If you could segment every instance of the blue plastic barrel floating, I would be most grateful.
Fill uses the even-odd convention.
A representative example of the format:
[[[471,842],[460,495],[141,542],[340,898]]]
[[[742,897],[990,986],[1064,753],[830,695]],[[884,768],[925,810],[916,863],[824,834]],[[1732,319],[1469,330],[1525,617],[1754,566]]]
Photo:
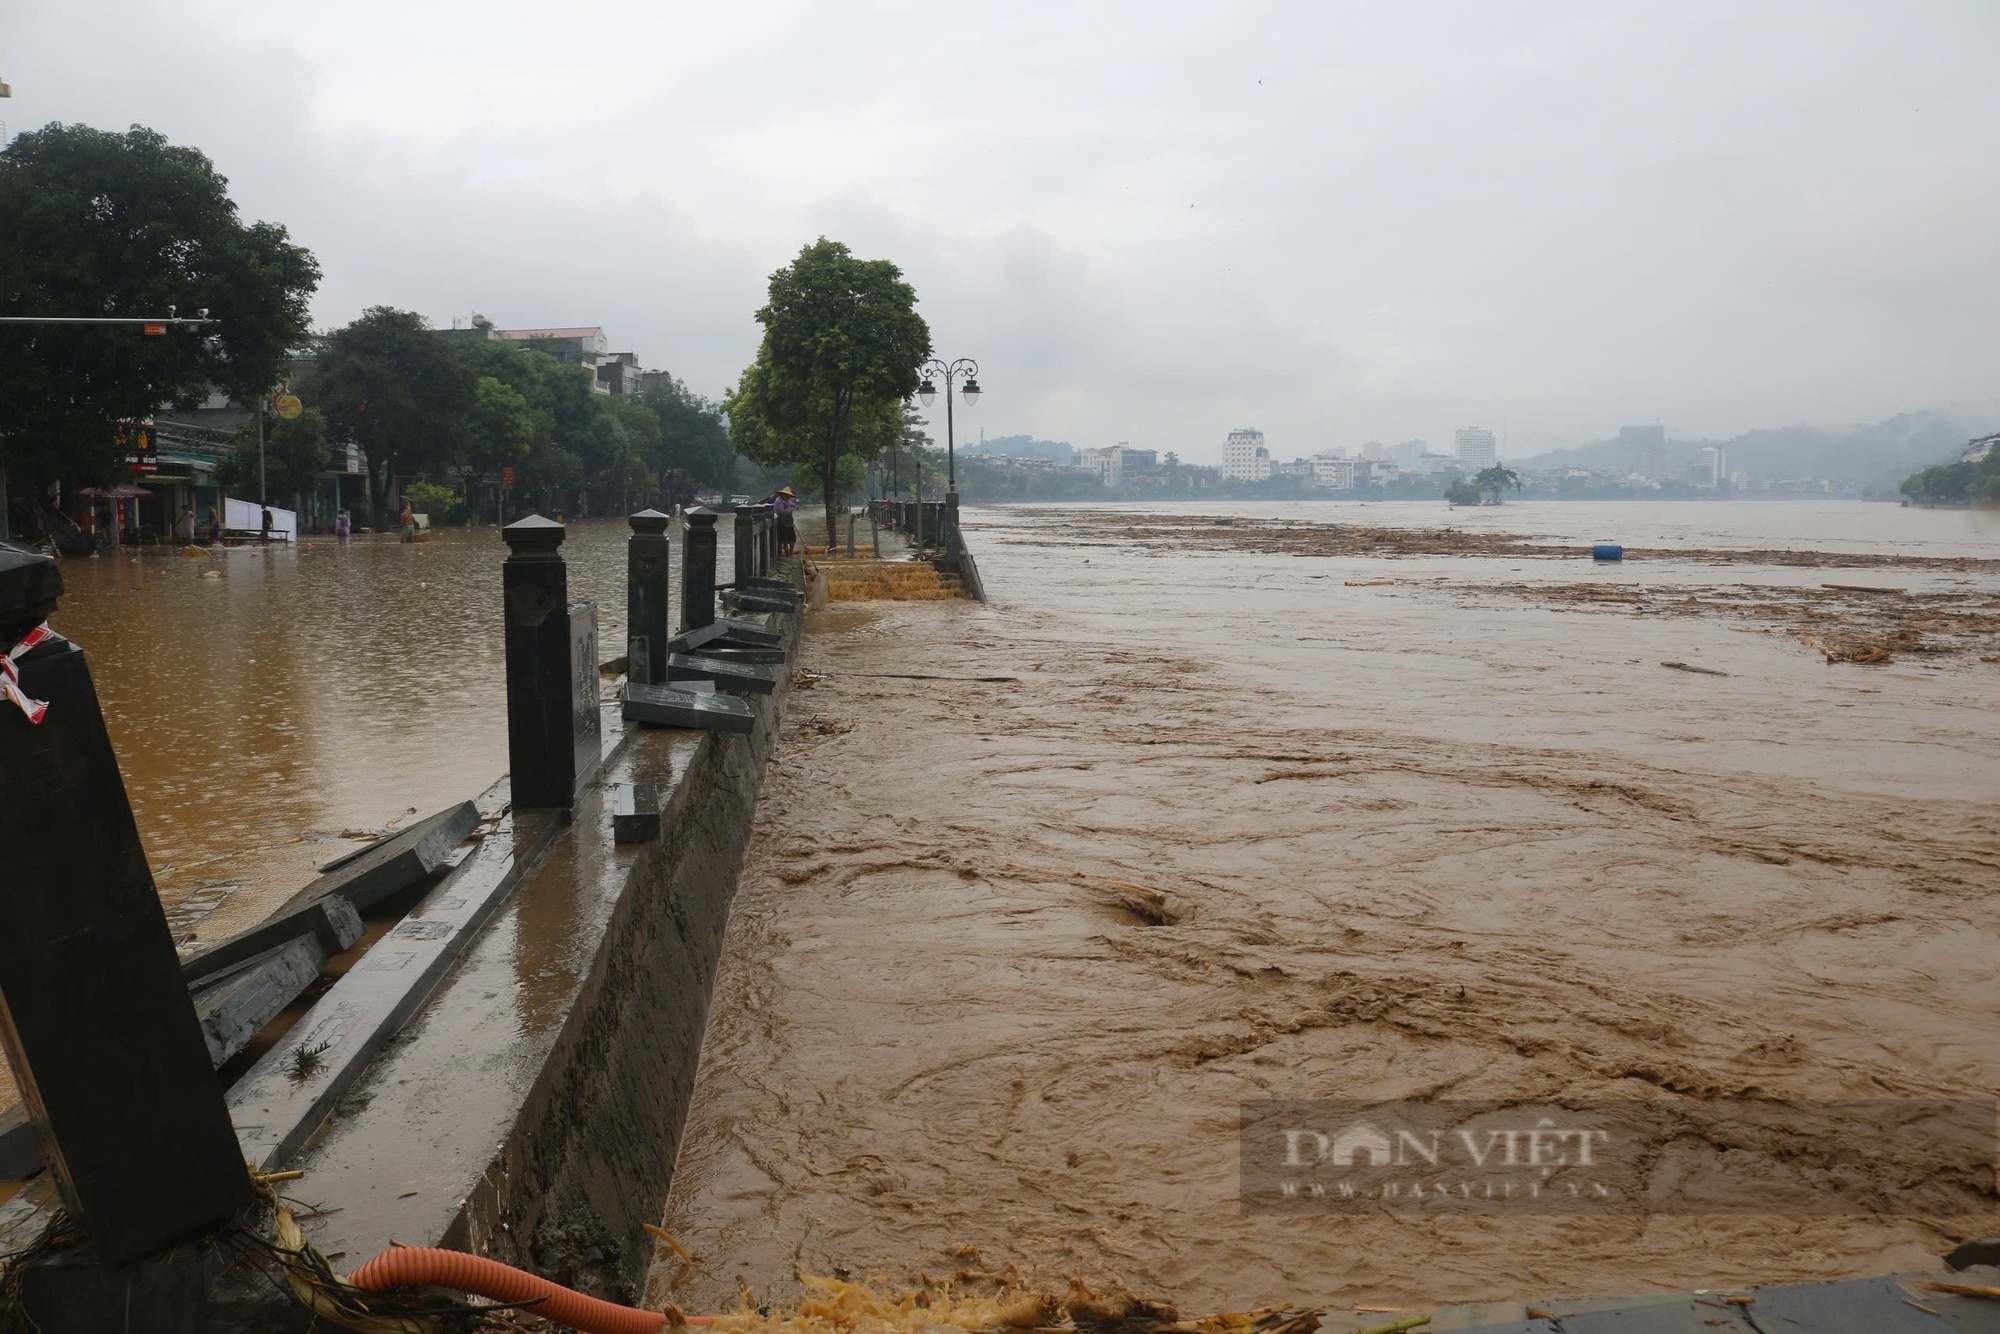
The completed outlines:
[[[1623,548],[1620,544],[1608,543],[1598,543],[1593,546],[1591,553],[1593,561],[1622,561],[1624,553]]]

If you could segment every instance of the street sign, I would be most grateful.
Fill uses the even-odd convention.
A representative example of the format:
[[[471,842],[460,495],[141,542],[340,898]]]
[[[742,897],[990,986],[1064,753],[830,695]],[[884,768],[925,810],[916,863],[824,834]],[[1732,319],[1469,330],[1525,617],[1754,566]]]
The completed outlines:
[[[514,467],[510,466],[503,466],[501,477],[503,486],[511,487],[514,483],[515,479]]]
[[[130,471],[141,473],[158,473],[158,460],[156,430],[152,421],[120,423],[115,436],[116,444],[127,450],[126,461]]]
[[[296,420],[302,414],[302,403],[298,397],[289,393],[283,393],[272,399],[272,408],[276,415],[285,420]]]
[[[167,325],[163,322],[147,322],[142,327],[142,334],[146,336],[164,336],[167,331]]]

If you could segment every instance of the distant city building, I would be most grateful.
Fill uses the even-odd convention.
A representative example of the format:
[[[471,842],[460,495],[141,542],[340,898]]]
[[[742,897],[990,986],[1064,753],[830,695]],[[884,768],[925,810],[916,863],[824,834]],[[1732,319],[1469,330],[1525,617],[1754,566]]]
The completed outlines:
[[[659,383],[664,373],[641,370],[634,352],[610,353],[608,338],[599,326],[572,326],[514,329],[500,329],[482,315],[474,314],[468,326],[436,331],[442,336],[525,343],[569,363],[581,365],[593,372],[592,391],[602,394],[637,395]]]
[[[603,328],[594,326],[520,329],[494,329],[490,336],[503,340],[536,343],[557,356],[568,354],[567,359],[591,358],[589,364],[596,365],[595,358],[607,355],[610,347]]]
[[[2000,449],[2000,433],[1970,440],[1962,452],[1961,461],[1965,463],[1976,463],[1983,462],[1994,455],[1996,449]]]
[[[1355,461],[1345,458],[1342,453],[1328,451],[1316,456],[1312,461],[1314,466],[1314,483],[1316,487],[1329,490],[1352,490],[1355,484]]]
[[[1670,477],[1671,471],[1665,450],[1666,439],[1663,425],[1622,425],[1618,435],[1621,457],[1633,474],[1652,479],[1664,480]]]
[[[1367,460],[1388,460],[1391,456],[1388,447],[1379,441],[1370,441],[1363,444],[1360,449],[1360,458]]]
[[[1275,471],[1280,475],[1292,477],[1302,477],[1310,479],[1313,475],[1313,464],[1311,460],[1303,458],[1297,458],[1290,462],[1276,465]]]
[[[1427,442],[1421,439],[1411,439],[1395,445],[1394,457],[1399,466],[1406,470],[1417,470],[1420,465],[1420,460],[1429,454]]]
[[[1719,447],[1704,447],[1700,453],[1700,467],[1704,475],[1703,484],[1714,487],[1720,487],[1728,480],[1729,474],[1725,450]]]
[[[1263,433],[1253,429],[1239,429],[1230,433],[1226,440],[1220,474],[1223,480],[1264,481],[1271,476],[1271,461]]]
[[[1467,468],[1476,471],[1492,466],[1498,461],[1496,443],[1493,433],[1486,428],[1460,428],[1455,434],[1455,455]]]
[[[1124,483],[1124,469],[1126,449],[1122,444],[1078,451],[1078,465],[1086,469],[1095,471],[1101,483],[1108,488],[1120,488]]]
[[[1123,451],[1123,467],[1128,472],[1151,470],[1159,466],[1158,450],[1152,449],[1137,449],[1122,445]]]

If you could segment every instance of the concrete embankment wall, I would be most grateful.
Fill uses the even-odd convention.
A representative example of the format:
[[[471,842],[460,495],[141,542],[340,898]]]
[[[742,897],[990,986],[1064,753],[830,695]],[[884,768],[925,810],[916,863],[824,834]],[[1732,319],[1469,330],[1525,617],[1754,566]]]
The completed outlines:
[[[705,736],[674,785],[658,842],[646,844],[626,874],[626,884],[578,996],[493,1168],[486,1173],[440,1243],[545,1272],[568,1270],[582,1286],[632,1296],[643,1282],[654,1244],[642,1225],[658,1223],[667,1196],[698,1067],[718,961],[767,761],[775,743],[789,682],[776,693],[758,702],[759,724],[751,737]],[[798,618],[791,618],[789,649],[796,650]]]
[[[696,1076],[720,952],[767,762],[775,746],[801,627],[796,614],[778,619],[787,639],[775,694],[748,699],[757,719],[749,736],[630,725],[566,823],[519,812],[494,831],[531,858],[520,870],[518,887],[418,1013],[386,1048],[293,1165],[306,1171],[296,1194],[319,1208],[304,1224],[309,1239],[346,1271],[399,1241],[452,1247],[510,1262],[609,1299],[635,1298],[654,1250],[643,1225],[660,1221]],[[656,842],[615,844],[612,792],[626,783],[654,783],[661,801],[661,836]],[[606,736],[619,736],[618,705],[605,700]],[[431,894],[451,896],[448,880]]]

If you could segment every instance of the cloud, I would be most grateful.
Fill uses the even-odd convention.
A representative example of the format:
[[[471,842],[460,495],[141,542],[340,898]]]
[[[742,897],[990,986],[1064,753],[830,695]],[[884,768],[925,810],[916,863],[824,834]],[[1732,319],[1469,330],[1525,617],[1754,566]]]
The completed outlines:
[[[918,21],[894,6],[640,6],[620,12],[523,3],[80,3],[0,15],[14,128],[55,119],[148,124],[211,152],[249,215],[282,221],[323,259],[318,319],[339,322],[376,303],[516,324],[602,323],[618,346],[718,394],[753,353],[766,275],[822,231],[903,265],[945,354],[978,357],[987,391],[976,421],[1091,444],[1124,439],[1212,459],[1232,425],[1262,426],[1279,454],[1505,422],[1517,455],[1656,419],[1688,437],[1798,420],[1849,421],[1990,394],[2000,351],[2000,252],[1985,234],[2000,208],[2000,12],[1979,3],[1701,5],[1022,5]]]

